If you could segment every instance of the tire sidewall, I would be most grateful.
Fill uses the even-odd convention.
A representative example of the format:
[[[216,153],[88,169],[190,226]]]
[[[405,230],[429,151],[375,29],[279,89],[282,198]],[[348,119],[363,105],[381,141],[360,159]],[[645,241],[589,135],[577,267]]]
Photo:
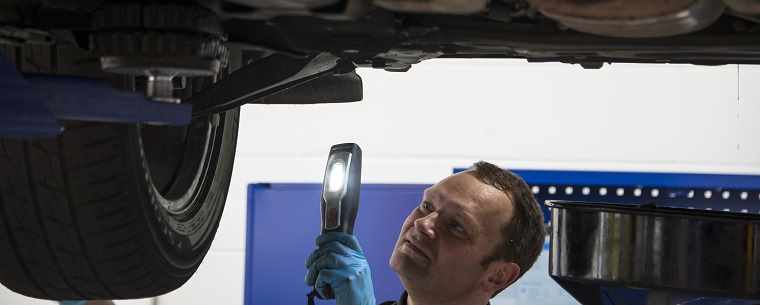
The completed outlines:
[[[217,230],[223,211],[230,182],[236,147],[239,116],[239,108],[220,114],[215,132],[212,133],[208,164],[209,168],[200,179],[196,196],[192,199],[198,207],[188,215],[175,215],[167,211],[159,201],[161,195],[154,186],[138,128],[132,129],[130,139],[134,140],[135,156],[138,160],[133,164],[141,164],[135,173],[137,180],[141,182],[138,193],[143,195],[139,203],[154,242],[154,246],[172,269],[169,273],[192,273],[200,263],[208,250]]]

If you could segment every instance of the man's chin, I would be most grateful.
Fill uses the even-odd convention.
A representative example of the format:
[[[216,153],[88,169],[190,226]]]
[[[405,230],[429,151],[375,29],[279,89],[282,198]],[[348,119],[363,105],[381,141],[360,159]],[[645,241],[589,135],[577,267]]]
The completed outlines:
[[[401,277],[412,278],[423,276],[427,273],[428,266],[417,261],[413,258],[406,254],[402,253],[394,252],[391,257],[389,264],[392,269]]]

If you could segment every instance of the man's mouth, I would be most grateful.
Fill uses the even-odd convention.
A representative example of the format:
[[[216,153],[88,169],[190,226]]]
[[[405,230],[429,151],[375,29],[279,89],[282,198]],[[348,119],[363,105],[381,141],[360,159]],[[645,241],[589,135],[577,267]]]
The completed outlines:
[[[427,260],[429,262],[431,262],[430,256],[423,250],[419,247],[413,243],[408,239],[405,240],[405,241],[408,247],[409,248],[420,256]]]

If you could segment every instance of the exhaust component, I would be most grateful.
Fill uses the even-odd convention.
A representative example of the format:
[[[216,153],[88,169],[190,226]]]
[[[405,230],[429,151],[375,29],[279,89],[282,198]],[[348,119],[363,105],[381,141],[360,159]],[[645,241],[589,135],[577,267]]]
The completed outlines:
[[[232,0],[227,3],[228,8],[231,8],[230,4],[233,3],[241,5],[263,9],[282,10],[306,10],[329,6],[337,4],[340,0],[288,0],[284,1],[280,0],[259,0],[255,1],[237,0]]]
[[[631,38],[644,38],[665,37],[689,33],[701,30],[713,23],[721,16],[724,10],[724,3],[720,0],[674,0],[670,1],[654,0],[612,0],[590,1],[564,0],[529,0],[541,13],[577,31],[605,36]]]
[[[485,10],[488,0],[430,0],[426,1],[412,0],[375,0],[374,4],[383,8],[394,11],[418,13],[458,14],[473,14]]]
[[[649,206],[554,201],[546,203],[552,210],[552,224],[549,274],[561,284],[572,282],[590,286],[621,287],[636,288],[665,293],[676,292],[691,295],[709,295],[717,297],[760,299],[760,215]],[[580,301],[584,296],[573,294]]]
[[[333,20],[351,20],[356,19],[364,15],[371,7],[371,0],[288,0],[284,1],[280,0],[231,0],[229,1],[219,1],[215,5],[207,4],[207,6],[225,18],[236,18],[260,20],[265,20],[280,16],[312,16],[324,19]]]
[[[760,0],[724,0],[724,2],[728,7],[737,12],[746,15],[760,15]]]

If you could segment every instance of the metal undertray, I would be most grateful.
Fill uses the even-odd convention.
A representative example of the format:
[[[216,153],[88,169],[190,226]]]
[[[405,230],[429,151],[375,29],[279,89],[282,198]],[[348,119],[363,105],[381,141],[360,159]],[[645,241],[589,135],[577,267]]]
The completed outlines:
[[[615,303],[607,302],[593,291],[606,287],[633,289],[646,292],[646,304],[687,304],[689,299],[703,298],[750,299],[760,300],[760,215],[661,207],[650,205],[632,205],[555,201],[546,203],[552,210],[552,225],[549,274],[583,304]]]

